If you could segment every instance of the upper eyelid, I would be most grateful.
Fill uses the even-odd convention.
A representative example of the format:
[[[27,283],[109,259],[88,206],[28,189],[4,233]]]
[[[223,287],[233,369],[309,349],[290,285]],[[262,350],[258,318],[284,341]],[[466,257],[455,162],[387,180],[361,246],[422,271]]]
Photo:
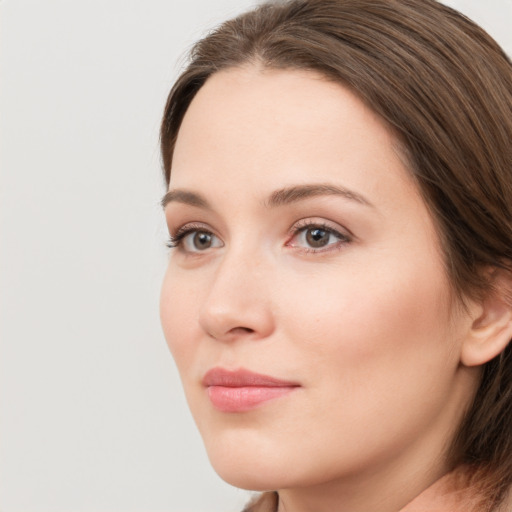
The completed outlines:
[[[189,232],[194,231],[202,231],[210,233],[215,234],[215,231],[205,224],[200,222],[187,222],[174,229],[169,228],[169,232],[171,236],[176,237]]]
[[[311,229],[319,229],[328,233],[338,239],[338,242],[343,242],[345,243],[353,241],[353,237],[345,233],[340,230],[332,228],[328,226],[316,224],[311,224],[303,227],[299,227],[294,230],[289,241],[284,245],[291,246],[295,246],[292,242],[303,233]]]
[[[344,226],[338,223],[321,218],[316,219],[309,217],[311,218],[305,218],[295,222],[289,230],[290,234],[298,233],[297,232],[309,227],[321,227],[321,228],[332,232],[337,233],[348,238],[355,238],[354,234],[350,230]]]

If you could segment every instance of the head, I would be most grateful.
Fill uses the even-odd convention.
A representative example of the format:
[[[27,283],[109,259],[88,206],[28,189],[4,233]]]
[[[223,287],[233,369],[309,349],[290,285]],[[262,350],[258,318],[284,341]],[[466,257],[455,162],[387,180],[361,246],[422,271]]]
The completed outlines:
[[[463,463],[475,469],[497,498],[512,482],[512,443],[509,420],[512,409],[512,360],[510,336],[512,233],[512,65],[496,43],[475,24],[434,0],[312,0],[269,4],[226,23],[194,46],[189,66],[174,85],[167,102],[161,132],[164,171],[169,188],[198,192],[201,197],[181,195],[176,203],[187,206],[170,212],[172,229],[179,228],[177,218],[195,222],[195,231],[185,239],[191,250],[204,254],[172,257],[162,296],[162,323],[184,381],[188,398],[216,470],[235,485],[268,489],[269,481],[251,476],[249,457],[267,460],[257,471],[287,486],[313,484],[313,473],[324,479],[364,471],[364,464],[376,467],[401,450],[409,456],[418,436],[426,442],[416,452],[432,447],[425,438],[446,439],[438,454],[444,470]],[[289,396],[243,414],[210,410],[200,394],[201,358],[213,364],[253,366],[298,386]],[[291,473],[289,482],[282,474],[285,468],[271,463],[278,447],[303,439],[306,431],[290,429],[291,424],[311,429],[311,418],[335,431],[328,441],[332,459],[320,447],[325,431],[310,432],[305,461],[315,459],[315,451],[323,453],[318,466]],[[286,222],[289,235],[283,260],[260,247],[274,247]],[[305,191],[288,187],[312,182],[325,187],[298,204]],[[301,254],[302,248],[325,243],[324,254]],[[346,395],[333,414],[333,399],[325,389]],[[245,271],[245,294],[233,291]],[[342,200],[343,210],[334,216],[334,202]],[[228,462],[231,455],[243,462],[244,468]],[[310,224],[296,225],[302,217],[314,217]],[[249,459],[240,459],[240,445]],[[170,295],[180,293],[179,305]],[[439,420],[435,430],[424,428]],[[308,284],[307,297],[300,287]]]

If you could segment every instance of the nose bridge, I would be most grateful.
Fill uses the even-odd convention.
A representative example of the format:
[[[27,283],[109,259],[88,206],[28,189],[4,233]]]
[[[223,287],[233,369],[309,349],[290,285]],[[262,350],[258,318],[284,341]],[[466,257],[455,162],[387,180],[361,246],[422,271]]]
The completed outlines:
[[[273,331],[274,322],[270,300],[270,295],[267,285],[271,272],[269,260],[259,251],[246,244],[241,243],[237,246],[227,249],[218,262],[210,287],[201,308],[199,321],[204,331],[216,339],[232,339],[242,334],[257,338],[268,336]]]

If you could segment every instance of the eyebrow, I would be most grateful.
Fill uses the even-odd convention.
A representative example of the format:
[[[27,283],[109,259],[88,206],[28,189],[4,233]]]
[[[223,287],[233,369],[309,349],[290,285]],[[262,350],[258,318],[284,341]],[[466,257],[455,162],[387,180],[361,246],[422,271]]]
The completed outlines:
[[[203,196],[194,192],[186,190],[176,189],[167,192],[163,197],[161,201],[162,208],[165,208],[169,203],[173,202],[177,202],[205,209],[211,209],[210,205]]]
[[[307,184],[287,187],[273,192],[265,203],[266,206],[272,208],[304,200],[312,197],[329,195],[340,196],[346,199],[368,206],[373,206],[365,197],[358,193],[350,190],[346,188],[329,184]]]
[[[264,203],[267,208],[273,208],[301,201],[312,197],[329,195],[340,196],[346,199],[368,206],[374,207],[365,197],[358,193],[342,187],[329,184],[321,184],[315,184],[299,185],[287,187],[274,191]],[[176,189],[168,192],[164,195],[161,201],[162,208],[165,208],[170,202],[177,202],[205,209],[212,209],[207,200],[201,195],[192,191],[183,189]]]

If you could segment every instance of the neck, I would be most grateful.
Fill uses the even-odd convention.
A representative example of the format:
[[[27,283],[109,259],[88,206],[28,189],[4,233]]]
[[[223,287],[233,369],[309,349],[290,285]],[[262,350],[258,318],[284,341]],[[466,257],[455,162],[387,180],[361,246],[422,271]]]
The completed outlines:
[[[490,505],[488,500],[479,492],[478,487],[471,485],[471,472],[465,467],[461,467],[443,476],[402,507],[387,495],[384,489],[381,501],[373,501],[373,505],[366,499],[363,506],[372,506],[371,510],[391,510],[401,512],[510,512],[512,508],[512,487],[506,494],[503,500],[497,508]],[[298,512],[306,509],[303,502],[294,504],[293,500],[285,501],[286,496],[278,496],[274,493],[269,493],[268,507],[264,509],[255,509],[254,512]],[[351,500],[340,505],[341,501],[335,505],[335,510],[361,510],[361,504]],[[327,501],[319,497],[321,506]],[[316,505],[311,510],[315,509]]]
[[[376,472],[363,478],[346,479],[342,482],[323,483],[319,486],[289,490],[285,489],[279,491],[279,495],[277,512],[326,512],[335,510],[339,512],[367,512],[372,509],[381,512],[396,512],[400,511],[426,489],[443,476],[447,468],[439,467],[419,476],[418,472],[404,471],[397,464],[396,468],[387,468],[385,476]],[[418,512],[411,509],[406,512]]]

